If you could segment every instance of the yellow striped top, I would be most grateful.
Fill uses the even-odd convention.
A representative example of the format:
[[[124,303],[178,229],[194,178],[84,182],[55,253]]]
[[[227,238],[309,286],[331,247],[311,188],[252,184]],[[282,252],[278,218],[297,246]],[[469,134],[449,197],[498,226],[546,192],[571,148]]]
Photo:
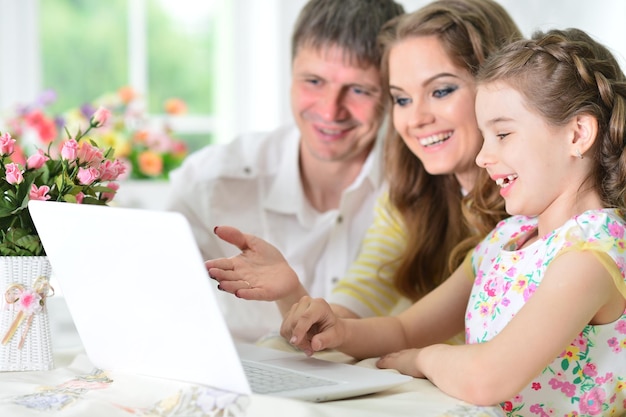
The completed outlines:
[[[367,231],[357,258],[351,265],[345,277],[337,283],[328,300],[332,304],[338,304],[351,310],[361,317],[382,316],[388,315],[395,311],[395,306],[404,299],[393,286],[392,278],[397,268],[397,260],[407,244],[407,232],[400,215],[394,207],[390,204],[388,194],[384,192],[376,201],[374,220]],[[403,302],[399,304],[406,306]]]

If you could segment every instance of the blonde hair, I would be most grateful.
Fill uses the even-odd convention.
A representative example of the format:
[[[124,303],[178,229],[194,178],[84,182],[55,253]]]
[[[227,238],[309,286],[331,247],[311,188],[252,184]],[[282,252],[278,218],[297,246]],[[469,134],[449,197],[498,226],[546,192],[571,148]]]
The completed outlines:
[[[579,29],[567,29],[535,33],[531,39],[512,43],[490,59],[479,72],[477,79],[479,83],[505,82],[521,94],[527,104],[543,117],[546,122],[555,126],[566,124],[578,115],[585,114],[595,117],[598,122],[598,131],[595,143],[589,155],[595,161],[595,168],[588,178],[589,185],[598,189],[605,207],[626,208],[626,156],[624,150],[626,143],[626,79],[616,60],[607,48]]]
[[[466,253],[506,215],[503,203],[494,184],[481,169],[475,185],[467,196],[463,197],[460,185],[453,174],[433,176],[427,173],[421,162],[410,150],[393,127],[389,126],[386,139],[386,169],[389,186],[390,203],[397,209],[408,231],[407,246],[399,259],[386,266],[395,268],[394,285],[405,296],[413,300],[418,299],[439,285],[460,264]],[[412,13],[401,16],[388,23],[381,32],[379,39],[383,52],[381,72],[388,91],[390,50],[398,43],[408,38],[427,36],[436,36],[453,62],[473,74],[477,73],[479,67],[488,56],[510,41],[521,38],[521,33],[512,19],[499,4],[491,0],[437,0]]]

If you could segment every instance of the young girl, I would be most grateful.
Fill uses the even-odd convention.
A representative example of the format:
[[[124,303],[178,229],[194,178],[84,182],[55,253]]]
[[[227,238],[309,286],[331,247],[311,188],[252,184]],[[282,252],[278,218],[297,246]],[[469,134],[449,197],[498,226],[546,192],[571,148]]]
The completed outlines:
[[[478,405],[499,403],[509,416],[622,415],[626,412],[626,219],[626,80],[612,54],[583,32],[573,29],[535,35],[534,40],[515,42],[488,60],[479,73],[476,103],[477,119],[485,140],[476,161],[501,188],[508,212],[514,216],[501,222],[469,255],[464,264],[443,284],[399,316],[358,320],[338,319],[323,300],[304,297],[292,310],[282,329],[283,336],[308,353],[333,347],[359,358],[384,355],[377,365],[419,377],[426,377],[446,393]],[[440,343],[462,327],[464,318],[467,344],[459,347]]]

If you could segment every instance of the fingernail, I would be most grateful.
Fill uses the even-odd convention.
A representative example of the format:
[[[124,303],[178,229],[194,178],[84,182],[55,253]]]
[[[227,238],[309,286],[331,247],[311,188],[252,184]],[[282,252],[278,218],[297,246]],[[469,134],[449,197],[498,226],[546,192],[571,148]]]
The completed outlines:
[[[215,235],[218,228],[218,226],[215,226],[213,230],[213,232]]]
[[[295,344],[297,340],[296,336],[292,336],[292,337],[289,341],[290,344]]]

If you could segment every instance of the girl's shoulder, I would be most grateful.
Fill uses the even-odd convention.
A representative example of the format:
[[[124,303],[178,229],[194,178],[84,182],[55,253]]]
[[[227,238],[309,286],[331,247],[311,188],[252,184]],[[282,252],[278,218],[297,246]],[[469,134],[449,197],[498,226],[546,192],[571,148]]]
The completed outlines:
[[[584,240],[594,240],[606,237],[624,239],[626,230],[626,212],[616,209],[612,209],[590,210],[585,212],[574,217],[567,222],[563,228],[566,232],[570,233],[575,230],[579,232],[580,238]]]
[[[586,242],[593,242],[610,240],[623,242],[626,237],[626,212],[616,209],[610,209],[590,210],[574,217],[568,221],[560,231],[560,235],[567,235],[567,239],[571,241],[576,240]]]

